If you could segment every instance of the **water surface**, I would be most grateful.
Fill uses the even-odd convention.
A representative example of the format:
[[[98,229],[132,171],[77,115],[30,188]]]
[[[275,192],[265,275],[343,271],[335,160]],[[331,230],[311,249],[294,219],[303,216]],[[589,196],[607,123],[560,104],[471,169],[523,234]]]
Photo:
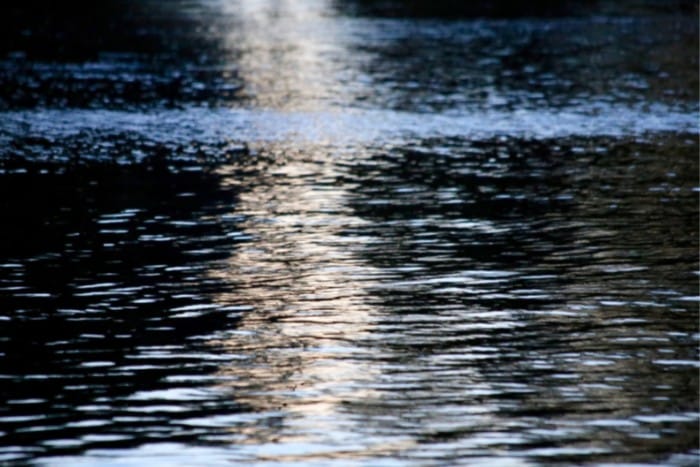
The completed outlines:
[[[438,11],[368,9],[366,2],[182,1],[165,6],[146,2],[105,3],[87,23],[84,17],[54,12],[49,25],[28,19],[19,8],[0,38],[0,193],[3,221],[0,240],[0,462],[58,465],[465,465],[633,464],[694,466],[698,461],[698,168],[697,21],[684,10],[537,11],[539,17],[441,17]]]

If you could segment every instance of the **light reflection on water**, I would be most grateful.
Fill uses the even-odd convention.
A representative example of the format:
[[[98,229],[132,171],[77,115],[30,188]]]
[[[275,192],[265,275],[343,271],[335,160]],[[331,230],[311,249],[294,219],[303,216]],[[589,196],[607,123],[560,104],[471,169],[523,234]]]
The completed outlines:
[[[185,61],[176,108],[160,103],[162,88],[142,88],[145,107],[125,100],[119,86],[93,93],[92,77],[80,75],[89,105],[21,105],[4,95],[0,136],[5,147],[1,190],[6,224],[0,244],[1,366],[5,407],[0,414],[0,461],[38,460],[50,464],[164,464],[437,465],[468,463],[502,465],[603,462],[697,463],[698,225],[697,100],[688,89],[697,68],[681,46],[696,27],[679,18],[642,19],[464,20],[351,18],[337,15],[337,2],[188,2],[188,14],[214,47],[202,51],[199,64]],[[219,99],[204,90],[222,87],[221,78],[242,88]],[[141,79],[154,72],[137,59],[131,71]],[[72,89],[70,70],[58,82]],[[672,79],[661,76],[669,66],[678,68]],[[656,45],[640,59],[646,40]]]
[[[253,187],[242,195],[237,211],[251,216],[241,226],[253,236],[252,241],[235,252],[220,272],[221,278],[232,285],[232,291],[217,298],[222,304],[235,303],[250,307],[230,338],[211,344],[245,358],[246,364],[222,367],[222,375],[234,378],[228,385],[239,400],[253,407],[255,411],[283,420],[263,431],[258,425],[250,436],[260,445],[254,450],[261,458],[283,460],[289,458],[327,458],[363,455],[368,443],[352,416],[339,409],[347,402],[372,399],[374,391],[370,383],[376,370],[368,359],[368,350],[355,345],[372,327],[374,311],[363,290],[382,273],[355,256],[343,234],[343,230],[365,224],[345,206],[346,187],[336,184],[338,173],[326,151],[314,151],[306,147],[302,153],[281,152],[284,163],[268,169]],[[368,445],[382,444],[378,438]]]

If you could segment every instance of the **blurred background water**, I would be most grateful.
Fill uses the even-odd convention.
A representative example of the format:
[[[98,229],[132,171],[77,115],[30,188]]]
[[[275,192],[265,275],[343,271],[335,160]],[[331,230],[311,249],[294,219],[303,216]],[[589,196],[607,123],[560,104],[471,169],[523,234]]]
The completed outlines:
[[[698,465],[698,430],[698,4],[685,1],[490,2],[327,0],[214,0],[67,2],[28,0],[2,6],[0,31],[0,463],[64,465],[518,465],[593,464]]]

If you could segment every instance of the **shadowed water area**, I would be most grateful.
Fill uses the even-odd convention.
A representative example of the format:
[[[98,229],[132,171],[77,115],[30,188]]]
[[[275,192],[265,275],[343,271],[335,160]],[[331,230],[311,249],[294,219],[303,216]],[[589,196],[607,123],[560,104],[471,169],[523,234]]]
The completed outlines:
[[[0,463],[62,465],[336,465],[389,466],[606,464],[697,465],[700,460],[698,428],[698,246],[698,29],[696,4],[688,2],[495,2],[325,0],[75,1],[65,5],[31,0],[2,7],[0,34]]]

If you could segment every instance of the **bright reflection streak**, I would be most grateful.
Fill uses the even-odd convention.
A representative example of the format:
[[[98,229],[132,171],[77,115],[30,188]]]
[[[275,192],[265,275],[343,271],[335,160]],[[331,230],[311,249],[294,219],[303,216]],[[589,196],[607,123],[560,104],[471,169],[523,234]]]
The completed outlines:
[[[371,388],[376,374],[367,351],[357,344],[369,334],[376,311],[367,302],[366,290],[377,272],[342,247],[348,243],[338,237],[342,230],[362,225],[363,221],[353,216],[344,206],[345,192],[333,186],[339,175],[326,150],[278,153],[279,158],[289,157],[285,163],[268,172],[252,191],[242,194],[236,213],[249,216],[243,226],[255,239],[243,245],[230,260],[228,268],[219,272],[234,288],[219,298],[222,303],[251,306],[252,310],[244,312],[236,333],[222,342],[215,342],[243,360],[222,369],[221,374],[232,380],[231,385],[237,400],[254,408],[256,412],[283,413],[284,427],[273,427],[266,436],[259,426],[252,429],[250,435],[259,443],[261,435],[285,443],[317,443],[322,439],[325,450],[336,444],[348,456],[347,445],[357,444],[357,455],[368,448],[361,440],[353,416],[342,406],[378,397]],[[318,454],[314,447],[303,450],[308,455]],[[336,456],[324,451],[326,456]]]
[[[340,64],[348,61],[334,60],[333,57],[343,56],[344,51],[338,38],[337,25],[326,20],[333,14],[328,0],[292,1],[253,0],[230,3],[228,8],[241,19],[226,39],[226,48],[241,51],[240,74],[246,84],[247,94],[253,98],[257,106],[288,110],[316,110],[319,101],[333,101],[335,88],[341,71]],[[348,89],[344,88],[342,92],[347,93]]]
[[[220,303],[240,305],[251,309],[243,313],[236,332],[222,341],[213,343],[241,359],[220,370],[222,376],[229,380],[235,398],[269,421],[248,428],[235,427],[234,434],[254,444],[255,456],[267,459],[358,457],[391,448],[375,436],[370,444],[357,426],[358,420],[343,405],[376,398],[371,382],[377,376],[367,350],[358,345],[371,329],[375,310],[368,302],[366,292],[377,272],[347,249],[348,239],[339,237],[343,230],[364,224],[346,207],[347,183],[340,188],[336,183],[340,176],[331,149],[320,146],[294,151],[284,147],[268,148],[275,162],[261,171],[250,188],[244,186],[235,214],[247,217],[242,226],[254,239],[242,245],[229,260],[227,267],[215,273],[233,285],[230,293],[219,296]],[[293,2],[252,1],[230,4],[239,8],[240,27],[228,37],[232,47],[243,51],[240,73],[259,105],[284,110],[296,110],[333,94],[334,72],[326,54],[340,51],[329,31],[316,33],[329,13],[327,1]]]

